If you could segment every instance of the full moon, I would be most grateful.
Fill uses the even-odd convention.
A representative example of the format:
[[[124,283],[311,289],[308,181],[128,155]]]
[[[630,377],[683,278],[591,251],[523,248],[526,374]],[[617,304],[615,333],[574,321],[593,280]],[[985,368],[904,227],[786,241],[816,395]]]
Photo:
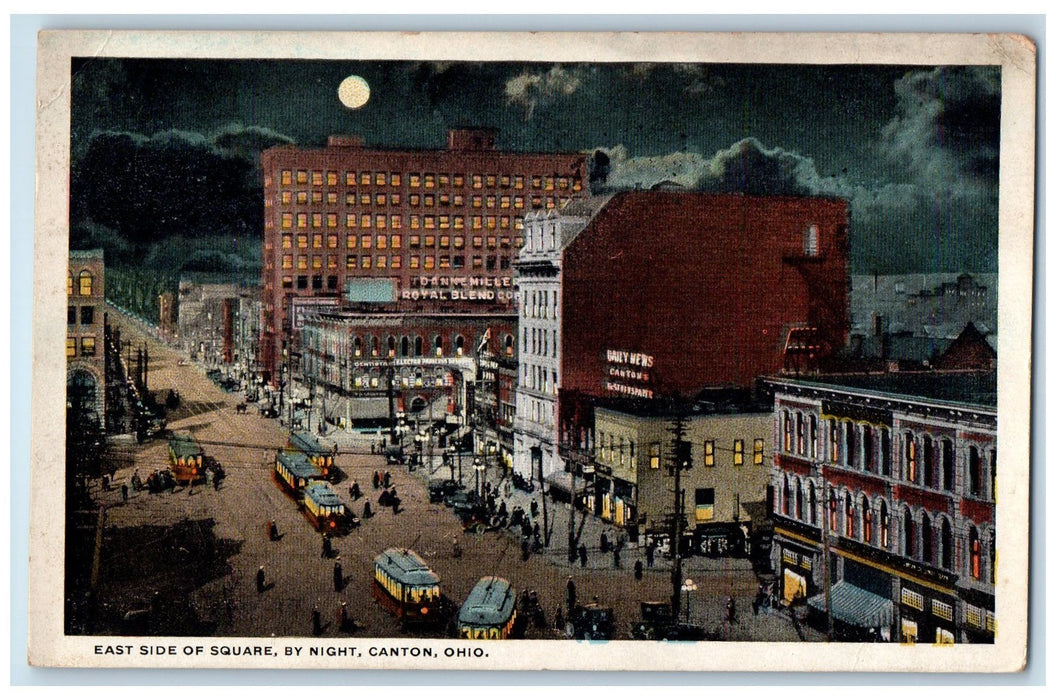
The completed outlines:
[[[338,88],[338,97],[343,104],[350,109],[357,109],[366,104],[370,96],[370,88],[368,84],[362,77],[356,75],[352,75],[345,78],[340,84]]]

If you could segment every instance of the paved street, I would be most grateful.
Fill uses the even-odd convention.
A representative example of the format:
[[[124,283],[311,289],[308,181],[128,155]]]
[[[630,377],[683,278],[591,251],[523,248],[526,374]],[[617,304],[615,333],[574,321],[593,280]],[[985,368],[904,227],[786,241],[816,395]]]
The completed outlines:
[[[334,543],[346,581],[342,591],[333,590],[333,560],[321,557],[321,537],[271,478],[275,451],[284,445],[289,433],[275,420],[261,417],[252,403],[245,414],[235,413],[242,394],[227,394],[206,378],[204,367],[177,363],[178,353],[144,334],[136,323],[111,312],[126,338],[150,342],[149,386],[161,400],[171,387],[182,394],[181,407],[169,413],[169,429],[193,434],[227,472],[220,489],[205,484],[158,494],[136,492],[124,503],[120,489],[138,468],[141,477],[167,467],[167,445],[163,439],[133,447],[133,465],[116,470],[114,487],[105,493],[97,483],[92,492],[106,511],[97,596],[100,611],[97,633],[127,631],[121,618],[131,611],[154,609],[159,633],[249,636],[310,636],[312,607],[319,606],[324,624],[323,636],[337,636],[336,612],[343,601],[359,626],[354,636],[389,637],[407,634],[370,597],[372,557],[389,546],[414,548],[441,577],[443,591],[457,606],[482,575],[501,575],[518,590],[535,589],[548,618],[546,628],[528,627],[527,637],[556,637],[553,614],[564,600],[566,579],[572,574],[580,600],[597,599],[615,609],[617,637],[627,638],[641,600],[665,600],[670,594],[670,566],[661,559],[636,582],[633,573],[634,560],[645,555],[630,545],[623,550],[620,570],[614,570],[611,554],[601,554],[597,547],[604,524],[588,515],[580,536],[590,551],[587,568],[567,563],[568,505],[548,504],[553,550],[522,560],[519,540],[511,533],[464,534],[456,517],[444,505],[430,504],[425,484],[430,477],[447,477],[448,469],[386,467],[382,456],[371,453],[370,443],[377,439],[343,432],[326,436],[338,444],[337,464],[347,475],[334,488],[347,503],[350,479],[358,480],[365,497],[350,505],[358,516],[368,498],[376,515]],[[799,638],[788,618],[780,614],[752,616],[751,602],[758,584],[746,559],[687,559],[683,571],[700,586],[689,602],[691,618],[722,638],[793,641]],[[400,514],[378,507],[370,482],[375,469],[389,469],[402,502]],[[739,613],[733,625],[723,624],[724,597],[734,595]],[[528,508],[533,495],[511,489],[507,505]],[[276,519],[281,539],[274,543],[265,536],[267,520]],[[255,573],[263,564],[268,586],[263,594],[256,591]],[[463,479],[472,489],[474,475],[471,464],[463,463]],[[463,555],[455,559],[452,542],[458,537]],[[498,482],[499,474],[487,472],[483,480]]]

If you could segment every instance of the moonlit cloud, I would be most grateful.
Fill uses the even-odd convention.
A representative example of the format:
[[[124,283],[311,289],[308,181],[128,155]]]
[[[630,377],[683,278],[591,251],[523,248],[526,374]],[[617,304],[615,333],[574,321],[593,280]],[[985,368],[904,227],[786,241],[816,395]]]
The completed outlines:
[[[505,95],[509,104],[521,104],[525,109],[525,120],[529,121],[538,107],[547,105],[559,99],[571,96],[582,86],[585,75],[585,69],[579,68],[566,69],[559,65],[545,72],[534,72],[525,71],[507,80],[505,84]]]

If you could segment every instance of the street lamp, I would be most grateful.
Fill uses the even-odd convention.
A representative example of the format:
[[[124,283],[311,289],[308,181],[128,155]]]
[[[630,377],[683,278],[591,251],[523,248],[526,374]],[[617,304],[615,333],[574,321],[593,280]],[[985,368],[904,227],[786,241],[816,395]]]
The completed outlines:
[[[681,586],[681,590],[685,593],[686,603],[685,607],[686,619],[688,621],[690,617],[690,592],[697,590],[697,584],[691,579],[687,578]]]
[[[474,459],[474,466],[476,481],[476,491],[479,498],[480,496],[481,485],[482,479],[482,475],[486,467],[484,462],[479,458]]]

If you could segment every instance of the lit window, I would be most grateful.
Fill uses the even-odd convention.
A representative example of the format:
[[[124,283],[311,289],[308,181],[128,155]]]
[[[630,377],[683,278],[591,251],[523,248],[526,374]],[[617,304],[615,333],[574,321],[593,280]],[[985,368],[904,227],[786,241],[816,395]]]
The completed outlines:
[[[453,240],[455,248],[464,248],[464,238],[461,236],[455,236]]]
[[[464,187],[464,176],[461,174],[455,174],[453,177],[452,183],[454,187]]]
[[[660,463],[660,451],[661,447],[659,442],[654,442],[650,444],[649,451],[649,463],[650,469],[659,469]]]
[[[368,193],[361,193],[359,199],[360,205],[365,206],[369,206],[371,203],[371,195]]]
[[[450,257],[446,255],[442,255],[439,259],[439,265],[440,269],[450,269]]]
[[[450,217],[442,214],[439,218],[439,227],[442,229],[446,229],[450,228]]]
[[[481,189],[483,186],[483,176],[479,175],[472,175],[472,187],[475,189]]]
[[[399,193],[394,193],[390,195],[390,204],[393,206],[399,206],[401,201],[401,197]]]
[[[326,181],[328,186],[332,187],[337,185],[337,181],[338,177],[337,173],[333,171],[328,171],[326,175]]]
[[[328,204],[332,205],[337,203],[338,198],[336,192],[331,191],[327,193],[326,199]]]
[[[360,244],[362,248],[367,249],[372,248],[372,236],[368,235],[363,235],[360,239]]]
[[[379,249],[386,249],[388,242],[388,237],[382,233],[377,236],[376,247]]]
[[[79,281],[79,294],[82,296],[91,296],[93,292],[93,278],[90,272],[85,270],[81,272],[78,279]]]
[[[454,228],[460,230],[464,228],[464,216],[454,216]]]
[[[322,217],[321,213],[312,213],[312,228],[318,228],[322,226]]]
[[[390,238],[391,248],[396,249],[400,249],[402,242],[402,235],[397,234],[393,234]]]
[[[486,186],[490,189],[496,187],[496,176],[489,173],[486,177]]]
[[[337,234],[327,234],[327,247],[332,249],[337,248],[338,242],[338,238]]]
[[[744,462],[744,441],[740,439],[734,440],[734,466],[742,466]]]
[[[713,467],[715,462],[714,450],[715,446],[713,440],[709,440],[704,443],[705,451],[705,467]]]
[[[421,178],[420,174],[413,173],[409,175],[409,186],[413,188],[418,188],[421,184]]]
[[[372,260],[369,255],[365,255],[361,257],[361,269],[367,269],[371,268],[371,264]]]
[[[396,269],[401,268],[401,257],[394,255],[391,259],[391,268]]]
[[[385,229],[387,221],[385,215],[375,215],[375,228],[380,229]]]
[[[409,256],[409,267],[412,269],[418,269],[420,262],[418,256]]]
[[[312,194],[312,201],[315,203],[320,203],[322,200],[322,191],[314,191]]]
[[[353,255],[347,255],[346,258],[346,269],[353,272],[357,267],[357,256]]]
[[[385,206],[387,202],[386,194],[382,193],[375,194],[375,204],[379,206]]]
[[[290,185],[292,181],[292,170],[282,170],[280,180],[282,185]]]
[[[425,247],[431,247],[435,246],[435,236],[431,235],[425,235],[423,242]]]
[[[312,247],[317,249],[322,247],[322,234],[313,234],[312,239]]]
[[[299,213],[297,216],[297,224],[298,228],[307,228],[308,223],[307,214],[303,213]]]
[[[387,268],[387,256],[383,255],[376,256],[376,268]]]
[[[291,228],[293,224],[293,217],[292,213],[287,213],[282,214],[281,222],[282,228]]]
[[[281,203],[288,206],[292,201],[292,193],[287,190],[281,192]]]
[[[763,464],[763,459],[764,443],[763,439],[757,439],[754,440],[753,447],[753,464],[758,466]]]
[[[317,269],[322,269],[322,255],[312,255],[312,269],[319,270]]]
[[[306,256],[298,256],[297,261],[297,265],[298,269],[303,270],[307,269],[307,265],[308,257]]]
[[[371,177],[369,172],[360,172],[360,185],[370,185],[371,181]]]
[[[435,216],[424,216],[424,227],[427,229],[435,229],[436,220]]]
[[[297,184],[306,184],[308,181],[308,174],[306,170],[298,170],[297,175]]]
[[[290,254],[286,254],[282,256],[282,269],[292,269],[293,263],[292,261],[294,257]]]
[[[399,215],[390,215],[390,228],[395,229],[400,229],[402,226],[402,217]]]
[[[362,214],[360,217],[360,228],[371,228],[371,216],[368,214]]]
[[[356,228],[356,215],[354,214],[350,213],[346,215],[346,228]]]
[[[354,171],[347,171],[346,174],[346,186],[350,187],[355,185],[356,181],[356,175]]]
[[[460,193],[456,193],[453,197],[452,202],[454,206],[459,207],[464,206],[464,196]]]

